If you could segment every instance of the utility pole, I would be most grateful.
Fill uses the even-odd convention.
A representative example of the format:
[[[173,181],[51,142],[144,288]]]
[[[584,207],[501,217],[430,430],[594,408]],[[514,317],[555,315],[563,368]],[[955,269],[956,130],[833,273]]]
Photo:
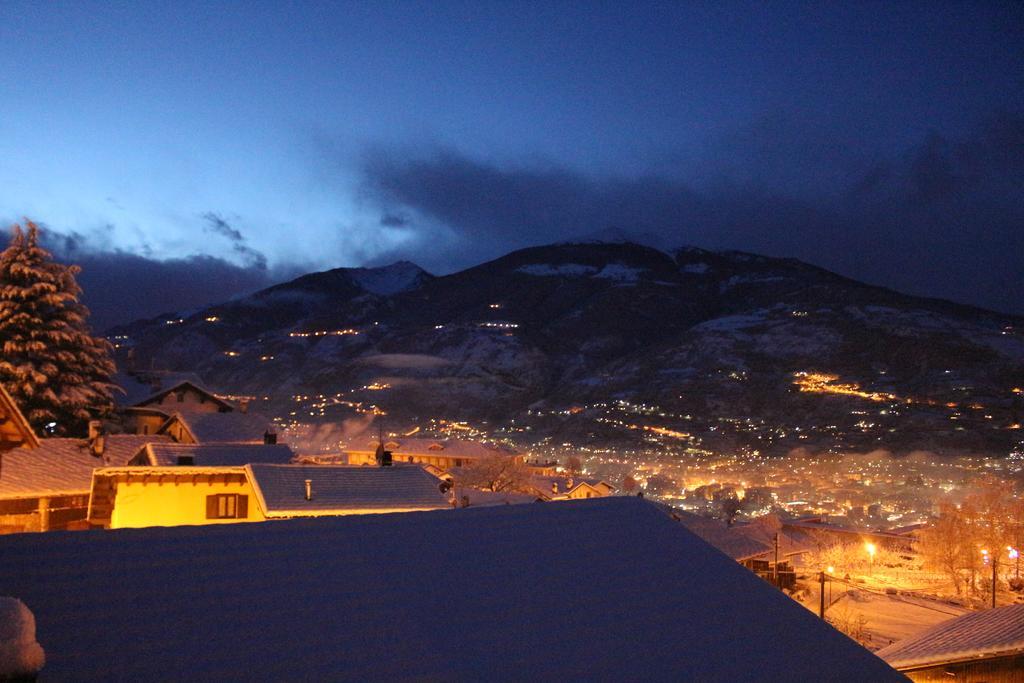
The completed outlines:
[[[992,559],[992,587],[991,604],[992,608],[996,608],[996,598],[997,564],[998,564],[997,559],[998,555],[993,552]]]
[[[773,582],[778,589],[780,586],[778,570],[779,554],[779,541],[778,532],[776,531],[774,535],[774,555],[773,578]]]
[[[819,574],[820,590],[820,594],[819,617],[824,620],[825,616],[825,571],[821,570]]]

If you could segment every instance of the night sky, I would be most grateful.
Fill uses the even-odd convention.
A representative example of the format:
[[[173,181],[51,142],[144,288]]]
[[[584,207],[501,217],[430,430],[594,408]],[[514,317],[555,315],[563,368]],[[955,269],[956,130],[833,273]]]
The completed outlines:
[[[7,2],[0,14],[0,221],[34,218],[50,228],[50,243],[62,257],[78,261],[97,326],[219,300],[312,269],[412,260],[435,273],[451,272],[520,247],[572,239],[629,238],[665,248],[688,244],[802,258],[869,283],[1024,314],[1024,4],[1018,3],[440,3]]]

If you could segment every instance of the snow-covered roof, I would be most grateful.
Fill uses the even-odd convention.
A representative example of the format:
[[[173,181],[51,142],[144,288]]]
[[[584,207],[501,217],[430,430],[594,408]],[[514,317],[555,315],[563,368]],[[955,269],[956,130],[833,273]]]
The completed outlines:
[[[414,438],[400,437],[398,438],[385,440],[385,446],[397,456],[402,455],[413,455],[418,456],[475,459],[482,459],[515,455],[515,451],[506,447],[471,440]],[[372,440],[358,447],[347,449],[358,452],[375,451],[378,445],[378,440]]]
[[[113,378],[114,383],[123,389],[124,393],[114,392],[116,402],[121,406],[134,406],[142,402],[146,402],[156,396],[163,395],[164,392],[185,382],[213,395],[197,374],[189,372],[153,371],[145,372],[116,372]]]
[[[673,511],[673,515],[688,529],[737,561],[741,561],[754,558],[774,552],[774,535],[777,531],[779,538],[779,551],[781,558],[814,550],[817,546],[812,539],[798,530],[784,528],[774,529],[759,523],[739,523],[729,526],[724,520],[711,519],[683,511]]]
[[[352,510],[368,511],[372,510],[389,511],[445,509],[450,507],[447,495],[440,491],[441,480],[416,466],[369,467],[253,464],[248,468],[252,474],[251,479],[265,515],[270,516],[291,516],[324,514]],[[305,500],[305,481],[310,480],[312,500]]]
[[[919,634],[897,642],[878,651],[877,654],[896,668],[903,669],[997,656],[1014,653],[1024,653],[1024,604],[1020,604],[974,612],[945,621]]]
[[[175,672],[195,680],[245,677],[258,680],[532,680],[885,681],[903,679],[881,660],[760,579],[679,526],[652,505],[630,496],[572,502],[237,524],[58,534],[29,534],[0,536],[0,586],[32,609],[48,660],[42,680],[159,680]]]
[[[234,443],[263,443],[265,431],[276,432],[271,419],[257,413],[245,413],[237,411],[223,413],[219,412],[196,412],[184,413],[176,412],[159,430],[164,434],[174,421],[181,421],[198,443],[213,443],[217,442]]]
[[[168,436],[115,434],[106,436],[103,455],[99,457],[93,455],[86,439],[60,438],[41,439],[39,447],[32,449],[18,449],[0,454],[0,498],[25,498],[46,495],[67,495],[87,493],[90,489],[93,469],[98,467],[126,465],[146,443],[170,441]]]
[[[150,404],[157,403],[167,395],[174,392],[187,389],[191,389],[203,395],[211,401],[229,410],[234,410],[235,406],[227,401],[217,396],[212,392],[199,384],[189,380],[184,380],[153,393],[136,404],[137,407],[150,407]]]
[[[615,487],[602,480],[595,478],[572,477],[562,476],[538,476],[530,477],[531,485],[535,491],[546,499],[554,497],[565,497],[583,487],[587,486],[596,490],[600,493],[602,484],[612,491]],[[558,488],[557,493],[552,490],[552,484],[557,484]],[[568,486],[571,481],[572,487]]]
[[[294,458],[294,453],[289,446],[282,444],[267,445],[242,443],[185,444],[167,443],[150,443],[141,452],[142,459],[136,458],[137,463],[152,466],[173,466],[181,464],[181,458],[190,458],[195,466],[240,466],[251,463],[266,463],[287,464]]]

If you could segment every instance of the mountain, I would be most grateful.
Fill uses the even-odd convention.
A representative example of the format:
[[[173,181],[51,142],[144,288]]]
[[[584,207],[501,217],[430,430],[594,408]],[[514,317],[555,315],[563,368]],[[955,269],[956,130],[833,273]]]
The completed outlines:
[[[913,297],[861,283],[796,260],[687,248],[667,252],[630,243],[585,243],[528,248],[444,277],[433,277],[408,262],[377,269],[337,269],[309,275],[190,315],[138,322],[114,331],[125,363],[128,350],[135,366],[195,371],[226,392],[270,397],[269,408],[296,419],[315,420],[325,413],[325,402],[292,397],[325,395],[327,405],[365,410],[377,405],[396,423],[437,419],[487,421],[529,440],[589,444],[655,442],[666,446],[773,453],[800,447],[843,450],[877,448],[1006,454],[1019,439],[1020,394],[1012,391],[1024,385],[1024,319],[940,300]]]

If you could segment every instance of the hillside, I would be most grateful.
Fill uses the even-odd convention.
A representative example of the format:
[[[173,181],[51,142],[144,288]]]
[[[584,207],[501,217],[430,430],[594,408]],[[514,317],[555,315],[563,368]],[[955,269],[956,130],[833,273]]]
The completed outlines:
[[[604,444],[645,440],[686,446],[783,452],[794,447],[853,449],[878,447],[1006,454],[1019,439],[1020,397],[1012,388],[1024,385],[1024,319],[866,285],[796,260],[687,248],[669,253],[629,243],[584,243],[529,248],[448,276],[433,277],[408,262],[377,269],[337,269],[315,274],[188,315],[140,322],[112,331],[121,347],[122,363],[145,367],[193,370],[228,393],[267,396],[271,412],[312,420],[344,416],[342,408],[379,406],[396,424],[438,418],[513,424],[522,439]],[[346,401],[333,413],[291,397],[322,395]]]

